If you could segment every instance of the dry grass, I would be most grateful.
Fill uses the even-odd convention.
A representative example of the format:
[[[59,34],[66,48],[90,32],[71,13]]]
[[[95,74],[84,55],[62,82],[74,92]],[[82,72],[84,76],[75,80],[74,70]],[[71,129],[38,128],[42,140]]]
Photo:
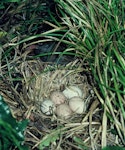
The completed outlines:
[[[16,58],[18,66],[15,67],[15,70],[21,74],[15,73],[15,78],[19,78],[19,74],[20,76],[20,81],[14,81],[13,74],[11,72],[11,77],[6,80],[3,76],[0,81],[1,83],[0,93],[4,98],[9,105],[12,111],[13,116],[17,118],[17,120],[28,119],[30,120],[29,124],[25,132],[25,143],[32,149],[38,149],[40,143],[45,143],[44,139],[50,139],[52,135],[56,138],[50,142],[47,149],[54,149],[52,150],[58,149],[62,150],[67,149],[69,150],[74,149],[85,149],[90,150],[101,149],[102,142],[106,141],[111,145],[120,144],[119,138],[110,133],[110,127],[107,122],[107,118],[105,112],[103,112],[100,106],[100,103],[96,97],[90,92],[94,91],[92,86],[94,82],[90,85],[88,82],[88,78],[86,75],[89,70],[85,70],[81,64],[80,60],[76,60],[70,63],[65,66],[57,65],[59,66],[54,66],[43,63],[38,60],[28,60],[20,61],[19,62],[20,58]],[[81,115],[76,115],[72,116],[69,120],[64,120],[60,119],[54,114],[51,116],[46,116],[41,112],[40,107],[41,101],[45,98],[49,97],[50,93],[55,90],[59,90],[61,91],[68,85],[78,85],[82,90],[85,94],[84,99],[86,103],[87,110]],[[109,131],[105,129],[106,123]],[[106,138],[102,136],[106,134]],[[3,70],[5,66],[3,66],[2,69]],[[12,67],[11,62],[10,65]]]

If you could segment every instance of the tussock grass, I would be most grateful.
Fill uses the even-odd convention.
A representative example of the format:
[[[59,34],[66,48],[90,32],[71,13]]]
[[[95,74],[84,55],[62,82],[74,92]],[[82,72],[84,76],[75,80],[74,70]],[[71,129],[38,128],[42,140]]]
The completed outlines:
[[[66,28],[65,30],[61,30],[57,26],[56,29],[59,29],[58,32],[63,32],[63,36],[54,32],[48,33],[47,36],[53,39],[63,42],[68,45],[67,51],[73,51],[77,54],[85,61],[89,62],[92,73],[98,85],[94,86],[94,90],[101,104],[103,109],[102,128],[102,139],[101,143],[102,147],[107,146],[107,133],[112,130],[114,130],[119,139],[117,144],[121,145],[122,144],[124,145],[125,130],[124,121],[125,120],[124,99],[125,90],[124,89],[124,79],[125,57],[124,47],[125,43],[124,41],[125,21],[125,15],[124,11],[125,3],[122,1],[102,1],[98,0],[98,1],[93,0],[89,1],[81,1],[55,0],[57,4],[57,9],[61,19],[62,19],[62,23],[59,25]],[[92,135],[90,140],[93,140]]]

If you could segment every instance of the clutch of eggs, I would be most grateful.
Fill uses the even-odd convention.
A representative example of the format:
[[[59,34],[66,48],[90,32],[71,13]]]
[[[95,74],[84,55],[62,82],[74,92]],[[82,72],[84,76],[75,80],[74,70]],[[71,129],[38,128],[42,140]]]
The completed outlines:
[[[66,88],[63,92],[57,91],[55,91],[50,94],[50,98],[43,101],[41,105],[41,110],[44,114],[49,115],[53,115],[51,114],[56,113],[56,115],[60,118],[68,119],[68,118],[72,116],[73,113],[80,114],[82,114],[86,109],[85,104],[82,98],[83,94],[80,88],[76,86],[68,86],[70,87],[66,87]]]

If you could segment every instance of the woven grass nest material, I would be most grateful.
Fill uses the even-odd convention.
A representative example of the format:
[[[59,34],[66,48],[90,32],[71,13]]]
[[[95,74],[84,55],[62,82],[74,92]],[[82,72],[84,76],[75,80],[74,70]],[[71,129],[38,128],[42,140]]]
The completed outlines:
[[[79,65],[78,61],[75,61],[70,63],[65,66],[59,65],[60,66],[54,65],[47,65],[42,69],[37,67],[37,65],[35,68],[35,63],[31,62],[30,63],[30,70],[26,69],[28,68],[27,66],[28,64],[26,63],[22,65],[23,74],[25,81],[26,85],[25,86],[27,92],[27,96],[30,102],[34,103],[34,104],[40,111],[40,106],[43,100],[48,99],[50,99],[50,96],[53,91],[60,91],[62,92],[66,87],[71,86],[75,86],[79,87],[82,91],[83,92],[83,96],[82,99],[87,102],[85,107],[88,107],[88,99],[87,99],[90,95],[91,86],[88,84],[86,76],[84,76],[80,74],[83,70],[83,68]],[[90,100],[90,98],[89,98],[89,102]]]

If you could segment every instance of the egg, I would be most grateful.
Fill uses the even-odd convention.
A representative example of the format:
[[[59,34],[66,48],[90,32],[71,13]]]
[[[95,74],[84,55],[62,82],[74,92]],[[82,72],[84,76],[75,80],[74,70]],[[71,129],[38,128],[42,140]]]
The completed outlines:
[[[68,105],[64,103],[65,104],[58,105],[56,111],[56,113],[59,118],[66,119],[70,118],[72,114],[72,110],[70,109],[69,105]]]
[[[59,105],[63,103],[65,103],[66,99],[65,95],[61,92],[57,91],[55,91],[51,93],[50,98],[54,103],[55,105]]]
[[[78,97],[82,97],[83,94],[81,90],[78,86],[68,86],[70,87],[66,87],[66,88],[63,92],[64,95],[69,99],[76,96]]]
[[[74,97],[70,99],[69,100],[69,106],[71,110],[77,114],[82,114],[85,110],[86,109],[84,101],[79,97]]]
[[[41,110],[44,114],[48,115],[52,115],[56,108],[55,105],[51,100],[47,99],[43,101],[42,102],[41,106]]]

